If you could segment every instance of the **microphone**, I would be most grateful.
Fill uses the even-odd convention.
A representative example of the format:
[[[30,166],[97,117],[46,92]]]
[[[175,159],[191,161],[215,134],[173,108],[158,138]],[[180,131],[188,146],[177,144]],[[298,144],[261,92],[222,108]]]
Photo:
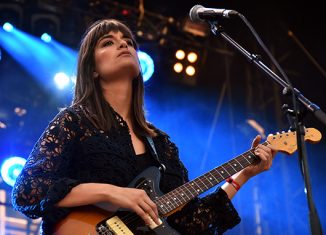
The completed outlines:
[[[200,5],[196,5],[192,7],[189,13],[189,15],[190,19],[194,22],[204,21],[206,20],[211,21],[216,20],[222,17],[223,18],[231,18],[237,16],[239,13],[237,11],[224,9],[208,8],[206,8]]]

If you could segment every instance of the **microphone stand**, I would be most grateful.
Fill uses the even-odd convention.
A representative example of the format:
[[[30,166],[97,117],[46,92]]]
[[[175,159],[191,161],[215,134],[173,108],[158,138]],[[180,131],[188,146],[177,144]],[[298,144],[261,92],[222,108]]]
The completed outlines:
[[[311,233],[313,235],[322,235],[322,230],[320,222],[316,208],[313,202],[312,192],[311,187],[309,170],[308,165],[306,148],[304,143],[304,139],[305,133],[302,115],[296,115],[300,117],[295,126],[297,139],[298,152],[300,164],[304,180],[309,210],[310,225]],[[211,30],[215,36],[221,36],[225,40],[233,47],[240,51],[248,60],[256,65],[260,69],[264,72],[271,78],[283,87],[283,94],[288,95],[292,90],[288,84],[263,63],[261,61],[259,55],[252,54],[250,53],[242,47],[228,35],[223,31],[222,27],[214,25],[217,23],[214,21],[208,21],[211,26]],[[305,109],[313,113],[316,118],[320,121],[326,126],[326,114],[315,104],[302,95],[300,91],[295,88],[293,90],[296,100],[299,101],[303,105]]]

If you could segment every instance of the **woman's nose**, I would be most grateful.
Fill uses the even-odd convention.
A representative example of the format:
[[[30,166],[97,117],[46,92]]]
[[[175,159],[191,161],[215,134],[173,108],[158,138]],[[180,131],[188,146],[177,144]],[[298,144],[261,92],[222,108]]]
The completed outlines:
[[[127,42],[123,40],[122,42],[121,40],[120,47],[121,48],[128,48],[128,46]]]

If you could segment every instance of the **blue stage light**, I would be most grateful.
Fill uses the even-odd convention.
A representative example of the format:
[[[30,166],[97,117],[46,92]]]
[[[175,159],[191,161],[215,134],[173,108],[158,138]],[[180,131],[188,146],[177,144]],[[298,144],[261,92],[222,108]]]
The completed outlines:
[[[1,175],[5,183],[6,183],[11,186],[13,186],[17,178],[26,162],[26,159],[19,157],[11,157],[4,161],[4,162],[1,167]]]
[[[7,22],[3,24],[3,29],[8,32],[12,32],[14,28],[13,25]]]
[[[140,51],[138,51],[138,56],[140,63],[141,68],[144,82],[148,81],[151,77],[154,72],[154,63],[152,59],[147,53]]]
[[[49,34],[45,33],[44,32],[41,36],[41,38],[44,42],[49,43],[51,42],[52,38]]]
[[[70,80],[69,76],[67,74],[63,72],[58,72],[60,73],[56,73],[54,77],[54,80],[57,86],[60,90],[63,89],[69,84]]]
[[[52,80],[55,74],[59,72],[65,72],[70,77],[74,72],[76,65],[77,52],[70,48],[57,42],[52,37],[51,43],[44,43],[41,38],[26,33],[18,29],[14,28],[12,32],[9,33],[4,30],[0,30],[0,47],[8,52],[9,55],[13,58],[43,86],[47,89],[52,90],[58,90],[54,80],[50,83],[48,79]],[[60,89],[64,89],[65,79],[59,78],[59,85]],[[68,86],[74,84],[70,80]]]

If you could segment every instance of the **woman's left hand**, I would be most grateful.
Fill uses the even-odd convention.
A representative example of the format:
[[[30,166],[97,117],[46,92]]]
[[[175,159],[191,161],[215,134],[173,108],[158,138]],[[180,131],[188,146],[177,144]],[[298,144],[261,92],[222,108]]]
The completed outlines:
[[[252,144],[252,148],[255,148],[254,153],[259,157],[261,161],[257,164],[251,165],[244,169],[242,173],[245,175],[249,178],[250,178],[262,172],[267,170],[272,166],[272,162],[277,152],[278,151],[274,149],[269,145],[265,146],[261,144],[259,144],[262,138],[259,134],[253,141]]]

